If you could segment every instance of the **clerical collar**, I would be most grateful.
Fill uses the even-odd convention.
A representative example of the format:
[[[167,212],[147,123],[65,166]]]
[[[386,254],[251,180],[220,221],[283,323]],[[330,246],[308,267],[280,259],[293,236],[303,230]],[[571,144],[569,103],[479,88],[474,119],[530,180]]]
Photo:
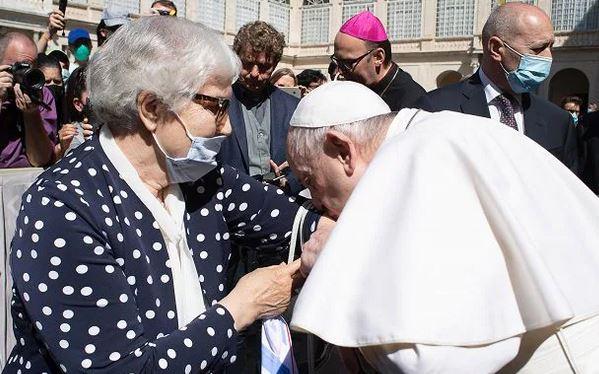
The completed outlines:
[[[399,71],[399,67],[393,62],[391,62],[391,66],[389,70],[385,76],[376,84],[372,85],[371,89],[375,92],[380,96],[383,96],[390,86],[397,75]]]
[[[269,97],[272,92],[274,87],[270,84],[267,84],[265,88],[261,92],[256,92],[248,90],[241,82],[237,81],[237,82],[233,84],[233,91],[235,96],[246,108],[250,109],[261,104]]]

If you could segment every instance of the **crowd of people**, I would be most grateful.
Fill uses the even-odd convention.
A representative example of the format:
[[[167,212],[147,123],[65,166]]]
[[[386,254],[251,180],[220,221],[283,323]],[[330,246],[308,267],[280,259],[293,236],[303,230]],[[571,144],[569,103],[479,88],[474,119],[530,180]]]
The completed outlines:
[[[107,8],[96,30],[98,48],[94,49],[89,32],[76,27],[68,32],[68,47],[73,63],[62,50],[46,53],[49,41],[66,28],[65,13],[55,9],[49,16],[48,29],[36,43],[27,35],[13,31],[0,38],[0,168],[42,167],[46,169],[24,195],[11,250],[14,330],[17,342],[4,368],[6,373],[104,370],[110,372],[313,372],[328,361],[339,360],[338,372],[465,373],[544,373],[581,372],[599,367],[599,200],[599,115],[595,105],[573,95],[564,97],[560,107],[533,93],[550,74],[554,36],[550,18],[537,6],[513,2],[495,8],[483,28],[481,68],[462,81],[428,92],[395,62],[384,25],[368,10],[351,17],[337,32],[327,76],[318,70],[277,69],[286,44],[284,35],[263,20],[241,26],[231,47],[209,27],[178,18],[174,2],[157,0],[139,20]],[[287,343],[268,334],[289,330],[280,316],[294,303],[292,332]]]

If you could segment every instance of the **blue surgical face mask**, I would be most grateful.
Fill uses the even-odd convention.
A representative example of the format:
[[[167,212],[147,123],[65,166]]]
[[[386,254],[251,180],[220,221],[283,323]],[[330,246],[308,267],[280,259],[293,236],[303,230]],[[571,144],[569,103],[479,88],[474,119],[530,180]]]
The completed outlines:
[[[521,57],[518,67],[514,71],[508,72],[502,64],[501,65],[506,75],[509,85],[514,92],[519,94],[522,93],[534,91],[549,75],[552,62],[552,58],[543,57],[532,55],[525,55],[518,52],[506,43],[503,44],[514,53]]]
[[[226,138],[226,136],[216,136],[211,138],[195,137],[190,134],[188,128],[176,112],[175,115],[184,128],[187,136],[192,142],[190,149],[185,157],[177,158],[169,156],[162,147],[154,134],[153,135],[155,141],[158,147],[166,158],[166,165],[170,183],[175,184],[189,182],[194,182],[213,170],[217,165],[216,157],[220,150],[222,143]]]
[[[64,69],[64,67],[61,71],[64,84],[66,84],[67,81],[70,75],[70,73],[68,69]]]

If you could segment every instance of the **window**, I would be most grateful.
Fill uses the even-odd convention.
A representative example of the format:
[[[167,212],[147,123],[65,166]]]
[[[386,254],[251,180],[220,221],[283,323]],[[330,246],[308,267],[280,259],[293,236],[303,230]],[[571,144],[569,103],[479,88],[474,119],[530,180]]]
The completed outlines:
[[[520,2],[529,4],[533,5],[537,5],[537,0],[492,0],[491,5],[492,9],[501,4],[503,4],[509,2]]]
[[[105,8],[109,7],[117,11],[130,14],[140,14],[139,0],[105,0]]]
[[[327,0],[304,0],[304,5],[302,9],[302,20],[301,43],[304,44],[321,44],[329,42],[329,29],[330,7]]]
[[[469,36],[473,34],[474,18],[474,12],[475,4],[474,0],[438,0],[437,5],[437,11],[436,34],[437,37],[446,37]]]
[[[374,3],[369,1],[359,1],[351,0],[349,1],[344,1],[342,11],[342,22],[344,23],[350,18],[356,14],[361,12],[367,10],[374,13]]]
[[[389,40],[395,40],[417,38],[421,37],[422,0],[397,0],[388,2],[387,11],[387,29]]]
[[[247,23],[259,20],[260,14],[260,4],[259,0],[236,0],[236,26],[237,30]]]
[[[269,23],[275,27],[278,31],[283,33],[288,42],[289,27],[290,21],[290,8],[288,0],[269,0]]]
[[[587,30],[594,30],[599,29],[599,2],[596,0],[552,0],[552,12],[551,16],[554,27],[556,31]]]
[[[198,5],[192,17],[193,21],[194,19],[215,30],[223,32],[225,28],[225,0],[195,0],[198,1]]]

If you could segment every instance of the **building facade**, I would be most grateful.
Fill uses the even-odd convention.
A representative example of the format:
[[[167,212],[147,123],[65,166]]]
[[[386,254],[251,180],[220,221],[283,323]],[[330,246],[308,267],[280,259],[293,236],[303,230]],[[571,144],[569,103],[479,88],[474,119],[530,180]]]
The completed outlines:
[[[203,23],[223,34],[229,43],[242,24],[259,19],[269,22],[286,35],[288,44],[281,65],[300,71],[306,68],[314,68],[326,71],[333,48],[332,42],[342,23],[354,14],[366,9],[376,14],[386,27],[391,41],[395,61],[426,89],[430,90],[461,79],[476,71],[482,51],[480,34],[484,23],[494,6],[505,0],[243,0],[174,0],[179,9],[179,16]],[[550,78],[539,88],[539,94],[557,103],[564,95],[577,94],[594,101],[599,99],[599,0],[524,0],[542,8],[551,16],[556,32],[553,65]],[[50,0],[0,0],[0,33],[16,29],[30,32],[35,39],[46,28],[48,12],[57,5]],[[69,0],[67,28],[84,27],[93,35],[104,6],[118,7],[133,15],[144,15],[150,7],[152,0]],[[66,50],[66,39],[60,35],[50,47]]]

